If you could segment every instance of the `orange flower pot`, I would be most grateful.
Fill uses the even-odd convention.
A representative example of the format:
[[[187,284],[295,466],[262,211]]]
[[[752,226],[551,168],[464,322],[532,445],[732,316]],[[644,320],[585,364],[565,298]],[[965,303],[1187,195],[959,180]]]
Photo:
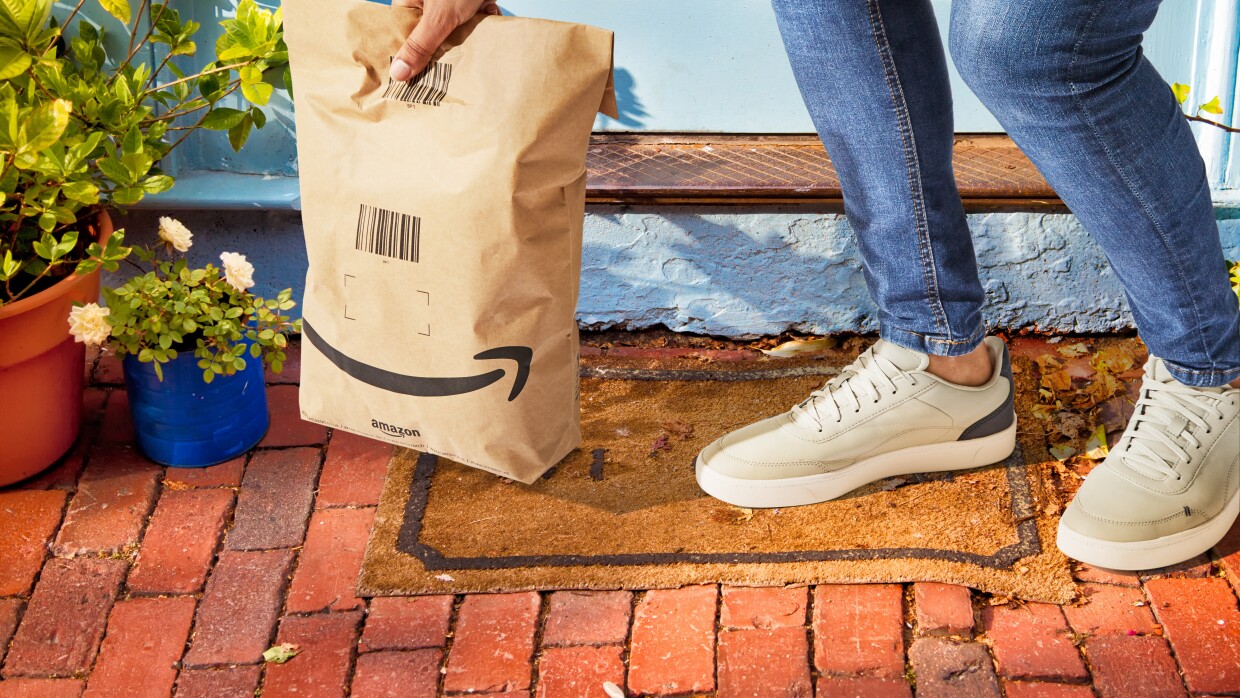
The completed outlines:
[[[51,466],[71,449],[78,436],[81,417],[85,353],[85,345],[74,341],[69,332],[68,315],[74,303],[97,302],[100,292],[101,270],[83,275],[72,274],[52,287],[27,298],[0,307],[0,486],[23,480]],[[112,222],[104,211],[97,219],[97,240],[102,243],[112,234]]]

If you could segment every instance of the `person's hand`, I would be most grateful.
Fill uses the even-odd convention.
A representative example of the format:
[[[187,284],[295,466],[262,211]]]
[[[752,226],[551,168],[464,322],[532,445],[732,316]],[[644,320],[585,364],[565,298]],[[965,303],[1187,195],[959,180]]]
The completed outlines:
[[[419,8],[423,10],[422,18],[392,61],[389,73],[393,80],[406,81],[423,70],[430,61],[434,53],[451,32],[477,13],[496,15],[501,14],[495,0],[392,0],[392,6]]]

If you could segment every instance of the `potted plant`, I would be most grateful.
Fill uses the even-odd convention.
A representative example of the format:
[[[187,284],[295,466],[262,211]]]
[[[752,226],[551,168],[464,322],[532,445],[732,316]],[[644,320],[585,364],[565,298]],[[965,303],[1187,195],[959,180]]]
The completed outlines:
[[[264,363],[279,373],[285,359],[286,331],[299,331],[301,325],[283,313],[294,306],[289,288],[268,300],[251,294],[254,268],[240,253],[224,252],[220,264],[191,269],[185,260],[175,258],[192,247],[192,233],[177,220],[162,216],[159,227],[160,248],[131,248],[141,263],[126,259],[141,271],[117,288],[103,288],[106,307],[92,302],[73,307],[68,320],[75,340],[113,349],[122,360],[138,447],[153,461],[174,467],[203,467],[231,459],[257,445],[269,425],[264,379]]]
[[[288,67],[279,13],[262,10],[251,0],[241,0],[217,44],[215,59],[193,74],[184,73],[175,62],[198,52],[193,37],[199,26],[168,6],[143,0],[135,14],[126,0],[81,0],[61,20],[53,18],[53,0],[4,0],[0,10],[0,338],[0,486],[28,477],[56,462],[75,442],[80,419],[84,347],[72,339],[65,319],[73,305],[98,299],[100,269],[115,270],[126,254],[123,231],[112,232],[107,209],[135,204],[147,195],[167,191],[175,182],[159,165],[166,155],[198,128],[226,130],[234,148],[240,148],[252,130],[266,123],[259,106],[267,102],[274,88],[263,79]],[[126,28],[126,32],[108,32],[81,17],[100,7]],[[227,108],[220,102],[239,90],[245,109]]]

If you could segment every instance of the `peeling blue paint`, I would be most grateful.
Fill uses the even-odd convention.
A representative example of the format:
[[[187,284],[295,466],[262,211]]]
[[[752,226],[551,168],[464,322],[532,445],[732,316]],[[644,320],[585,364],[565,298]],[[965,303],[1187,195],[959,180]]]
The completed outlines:
[[[597,206],[587,213],[579,319],[585,327],[640,329],[661,326],[677,331],[744,338],[792,330],[817,334],[846,331],[877,332],[877,310],[867,293],[852,231],[843,216],[803,206],[755,207],[643,207]],[[1123,290],[1101,251],[1071,214],[989,213],[968,216],[988,302],[984,314],[989,327],[1057,332],[1111,332],[1134,327]],[[243,252],[256,265],[257,292],[269,295],[290,286],[300,298],[306,265],[299,214],[288,211],[173,211],[196,234],[190,260],[197,264],[215,261],[222,250]],[[1240,207],[1229,202],[1216,211],[1227,258],[1240,260]],[[159,212],[139,211],[119,220],[135,240],[152,236]]]

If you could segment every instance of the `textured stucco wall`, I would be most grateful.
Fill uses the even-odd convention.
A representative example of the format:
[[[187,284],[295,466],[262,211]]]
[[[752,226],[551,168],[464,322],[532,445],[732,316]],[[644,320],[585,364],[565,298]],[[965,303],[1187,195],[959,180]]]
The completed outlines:
[[[677,331],[742,337],[776,333],[790,329],[813,333],[877,330],[875,308],[866,291],[852,232],[843,216],[805,207],[641,207],[597,206],[587,213],[579,319],[585,327],[641,329],[662,325]],[[1070,214],[992,213],[969,216],[987,299],[986,318],[991,327],[1036,329],[1053,332],[1104,332],[1133,327],[1123,290],[1098,247]],[[297,212],[180,211],[166,212],[139,211],[118,221],[132,232],[131,239],[150,235],[159,214],[180,217],[195,233],[192,260],[200,264],[227,250],[243,252],[255,263],[259,293],[269,294],[290,286],[300,295],[306,262]],[[1228,258],[1240,259],[1240,206],[1218,208],[1220,231]]]

